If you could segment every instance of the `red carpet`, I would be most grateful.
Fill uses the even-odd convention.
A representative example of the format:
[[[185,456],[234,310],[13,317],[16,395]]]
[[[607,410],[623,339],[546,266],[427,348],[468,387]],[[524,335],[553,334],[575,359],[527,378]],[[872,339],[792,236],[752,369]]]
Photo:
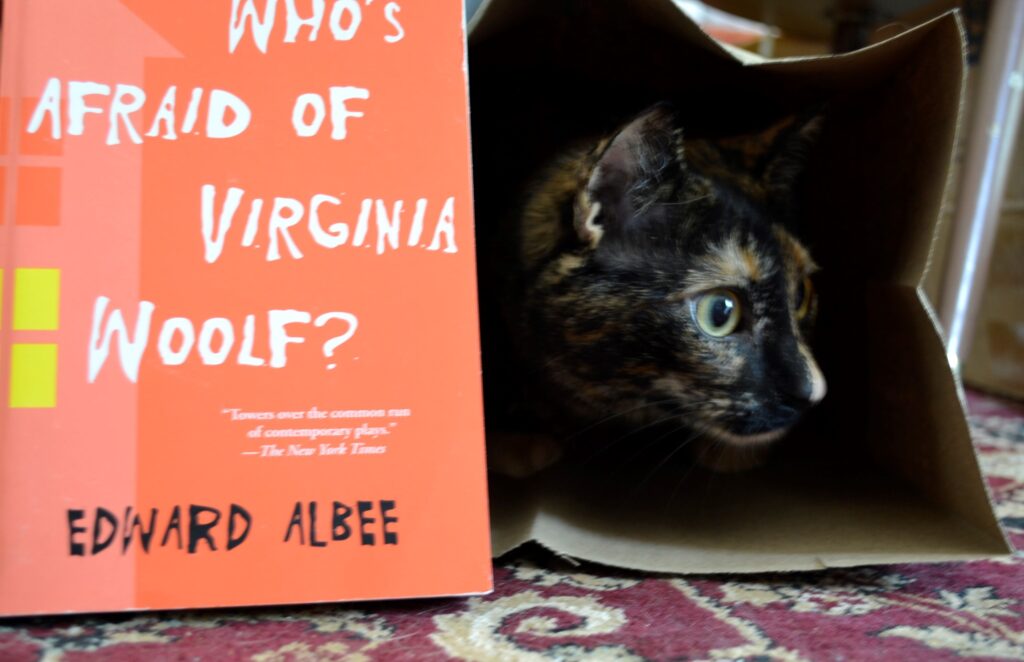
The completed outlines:
[[[691,659],[796,660],[1024,660],[1024,553],[1007,560],[935,565],[907,565],[801,574],[686,579],[570,567],[536,550],[496,568],[496,593],[487,597],[388,604],[147,615],[7,621],[0,624],[0,660],[42,660],[46,662],[86,660],[239,660],[303,662],[317,660],[686,660]],[[1024,548],[1024,408],[981,396],[971,396],[972,422],[984,472],[988,477],[999,515],[1015,547]]]

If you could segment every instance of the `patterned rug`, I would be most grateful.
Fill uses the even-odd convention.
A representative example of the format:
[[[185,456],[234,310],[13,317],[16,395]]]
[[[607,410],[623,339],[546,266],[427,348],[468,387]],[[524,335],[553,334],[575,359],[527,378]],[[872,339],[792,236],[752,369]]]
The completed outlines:
[[[76,661],[81,660],[250,660],[261,662],[400,660],[751,660],[885,660],[1024,659],[1024,553],[1005,560],[954,564],[893,566],[799,574],[684,579],[568,566],[538,550],[529,550],[496,566],[496,591],[487,597],[366,605],[80,618],[56,618],[0,622],[0,660]],[[975,437],[1001,520],[1016,548],[1024,548],[1024,407],[976,395],[970,401]]]

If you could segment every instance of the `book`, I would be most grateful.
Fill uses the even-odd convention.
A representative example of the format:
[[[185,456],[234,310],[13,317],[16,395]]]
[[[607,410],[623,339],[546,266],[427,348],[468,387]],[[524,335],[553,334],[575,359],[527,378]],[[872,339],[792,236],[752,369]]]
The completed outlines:
[[[491,583],[477,320],[463,6],[461,0],[431,2],[346,0],[9,0],[4,4],[0,126],[0,615],[295,603],[483,593]]]

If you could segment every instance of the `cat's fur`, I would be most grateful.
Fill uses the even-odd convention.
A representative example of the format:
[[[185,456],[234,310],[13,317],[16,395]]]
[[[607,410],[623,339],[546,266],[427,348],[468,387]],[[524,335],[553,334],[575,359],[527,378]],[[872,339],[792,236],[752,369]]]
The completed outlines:
[[[817,269],[805,246],[793,235],[794,189],[817,121],[789,119],[756,136],[711,140],[687,140],[672,105],[658,104],[621,128],[616,134],[564,156],[538,179],[507,241],[513,244],[512,263],[496,270],[498,283],[483,282],[484,296],[500,297],[514,371],[489,371],[494,361],[511,357],[486,356],[490,464],[501,473],[530,474],[557,459],[566,440],[605,419],[626,430],[669,420],[681,442],[696,438],[699,459],[724,470],[740,468],[727,452],[708,453],[708,449],[761,448],[793,427],[803,411],[823,398],[826,383],[806,343],[816,304],[808,277]],[[725,337],[712,337],[698,324],[695,309],[702,295],[729,292],[739,307],[739,326]]]

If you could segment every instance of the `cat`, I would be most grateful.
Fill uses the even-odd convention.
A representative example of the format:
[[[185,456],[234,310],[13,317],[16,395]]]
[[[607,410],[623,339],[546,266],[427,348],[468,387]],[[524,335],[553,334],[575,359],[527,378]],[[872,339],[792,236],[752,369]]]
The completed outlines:
[[[761,462],[764,449],[791,429],[807,409],[824,398],[826,382],[807,344],[818,306],[812,276],[818,267],[795,233],[797,184],[821,118],[790,118],[756,135],[714,139],[687,139],[676,107],[665,101],[644,111],[609,137],[568,152],[538,178],[504,241],[513,248],[500,260],[486,255],[481,278],[482,296],[500,301],[502,341],[485,345],[485,397],[487,405],[489,467],[512,477],[531,475],[555,462],[579,432],[605,423],[626,431],[669,422],[680,444],[693,440],[698,462],[718,471],[741,470]]]

